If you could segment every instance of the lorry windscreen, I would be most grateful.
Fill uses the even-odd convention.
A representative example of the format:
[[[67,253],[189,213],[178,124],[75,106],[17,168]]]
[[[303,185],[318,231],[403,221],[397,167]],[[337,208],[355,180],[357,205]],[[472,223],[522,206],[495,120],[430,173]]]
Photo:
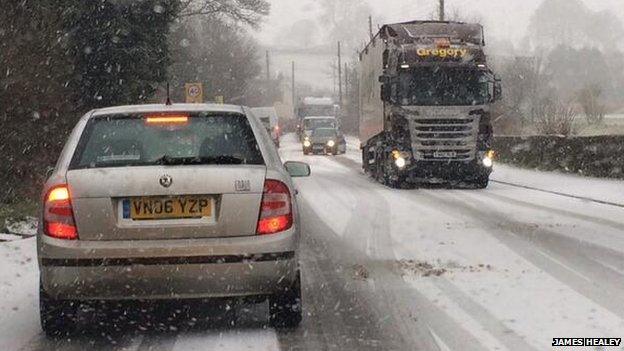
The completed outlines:
[[[302,118],[310,116],[333,116],[335,113],[335,107],[332,105],[308,105],[299,107],[299,116]]]
[[[402,105],[425,106],[461,106],[480,105],[488,103],[490,98],[488,79],[486,73],[478,70],[461,68],[422,67],[401,74],[399,80],[398,99]]]

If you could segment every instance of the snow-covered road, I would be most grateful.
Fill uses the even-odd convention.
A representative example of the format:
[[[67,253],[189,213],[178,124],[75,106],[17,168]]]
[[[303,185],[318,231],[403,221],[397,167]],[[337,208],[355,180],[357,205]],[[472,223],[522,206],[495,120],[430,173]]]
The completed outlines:
[[[195,311],[164,311],[156,321],[116,316],[112,327],[97,328],[97,317],[92,331],[68,340],[49,340],[42,336],[38,326],[34,239],[0,243],[0,297],[0,350],[292,350],[379,350],[550,350],[553,337],[624,337],[624,207],[624,182],[593,179],[522,170],[500,165],[492,177],[496,180],[487,190],[460,190],[438,189],[392,190],[375,183],[361,172],[356,141],[350,140],[347,155],[334,157],[304,156],[292,136],[286,136],[280,151],[284,160],[301,160],[312,164],[313,177],[297,180],[304,231],[302,254],[305,318],[300,330],[285,333],[265,327],[263,307],[239,307],[235,318],[208,328],[199,323],[187,323]]]

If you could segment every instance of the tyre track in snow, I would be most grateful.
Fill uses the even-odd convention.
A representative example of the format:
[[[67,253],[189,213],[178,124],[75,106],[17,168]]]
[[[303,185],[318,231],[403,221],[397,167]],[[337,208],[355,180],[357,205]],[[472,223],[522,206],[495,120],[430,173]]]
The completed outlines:
[[[536,350],[533,346],[529,345],[525,340],[508,327],[500,320],[494,316],[476,301],[456,287],[453,282],[443,277],[435,277],[431,278],[437,287],[447,296],[473,317],[489,334],[506,347],[511,350]],[[361,185],[361,189],[367,190],[368,196],[375,191],[375,188],[383,190],[394,191],[393,196],[403,196],[407,194],[414,194],[408,191],[391,190],[375,182],[360,171],[364,181]],[[367,206],[373,206],[377,207],[374,211],[380,216],[385,217],[388,221],[390,211],[386,205],[379,208],[379,203],[386,203],[386,200],[377,194],[372,201],[359,201]],[[372,233],[378,242],[373,246],[380,248],[382,252],[387,252],[392,250],[387,246],[393,241],[390,237],[390,228],[388,228],[385,233]],[[332,160],[355,170],[360,167],[359,163],[347,158],[339,157]],[[458,344],[450,348],[458,350],[466,349],[468,343]],[[434,200],[427,204],[432,207],[438,207]],[[482,344],[477,349],[486,349]],[[463,340],[468,340],[467,336],[463,336]]]
[[[578,219],[613,228],[624,232],[624,223],[611,220],[605,218],[601,218],[585,214],[538,204],[521,200],[514,198],[512,198],[502,195],[485,191],[478,194],[481,196],[492,198],[492,199],[510,204],[536,210],[546,211],[563,216]]]
[[[505,218],[505,214],[498,211],[486,202],[480,201],[474,196],[469,197],[456,195],[450,200],[447,193],[444,197],[427,190],[424,195],[453,211],[459,211],[477,220],[483,224],[483,228],[509,248],[533,264],[587,298],[620,317],[624,319],[624,275],[607,266],[601,264],[591,258],[596,252],[605,251],[601,247],[585,242],[579,241],[547,229],[529,226],[525,223],[508,219],[501,221],[496,218]]]
[[[371,188],[371,184],[379,190],[385,188],[364,178],[354,178],[346,174],[342,175],[327,171],[318,172],[314,168],[324,169],[327,164],[334,166],[341,158],[301,158],[291,153],[284,155],[287,160],[289,156],[306,161],[312,161],[314,175],[311,179],[329,191],[334,187],[347,188],[349,193],[356,195],[355,208],[351,209],[352,216],[344,233],[336,233],[306,204],[299,203],[308,212],[302,213],[302,220],[311,220],[315,230],[313,235],[305,236],[304,240],[321,238],[319,254],[329,252],[334,264],[339,263],[341,271],[356,264],[365,267],[371,275],[360,291],[360,298],[367,301],[382,326],[390,326],[388,330],[398,332],[402,341],[402,347],[392,347],[387,339],[381,349],[440,350],[482,350],[487,349],[479,340],[443,310],[437,306],[402,278],[402,271],[397,268],[393,247],[389,230],[388,207],[384,199]],[[343,200],[337,199],[334,203],[344,206]],[[344,166],[350,169],[354,162],[347,162]],[[354,277],[346,276],[341,283],[348,281]],[[302,194],[306,191],[305,186],[300,186]]]
[[[469,351],[486,349],[482,344],[444,311],[432,304],[430,300],[404,281],[393,260],[374,258],[378,256],[386,256],[385,252],[373,253],[373,258],[351,245],[350,241],[334,232],[308,206],[304,204],[305,217],[313,223],[315,230],[307,233],[304,239],[305,246],[313,249],[315,256],[321,257],[321,266],[324,272],[343,272],[340,279],[325,277],[325,281],[338,283],[333,289],[339,293],[335,296],[344,296],[347,286],[358,290],[356,301],[362,301],[369,311],[362,311],[363,315],[369,314],[366,318],[347,318],[341,320],[340,325],[351,325],[358,334],[360,330],[366,335],[380,335],[368,340],[379,340],[378,344],[372,342],[361,344],[356,348],[351,348],[349,344],[336,345],[335,343],[328,345],[328,349],[341,349],[376,350],[380,349],[397,350],[442,350],[429,330],[433,330],[451,350],[464,350]],[[366,268],[369,273],[368,281],[353,280],[353,265],[360,265]],[[386,236],[381,236],[371,244],[381,247],[389,243]],[[344,327],[337,326],[337,331],[345,331]],[[319,308],[329,307],[325,304],[318,304]],[[339,301],[349,301],[349,295]],[[286,343],[281,349],[290,349]],[[327,334],[331,339],[331,329]],[[339,336],[332,340],[342,340]],[[354,309],[351,305],[347,310]]]

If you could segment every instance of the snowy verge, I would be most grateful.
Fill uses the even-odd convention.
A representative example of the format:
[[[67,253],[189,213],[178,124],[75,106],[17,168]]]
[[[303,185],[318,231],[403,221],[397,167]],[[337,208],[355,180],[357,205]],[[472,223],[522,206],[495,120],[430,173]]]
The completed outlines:
[[[497,164],[491,178],[492,180],[536,189],[545,191],[562,193],[577,197],[582,197],[595,200],[617,204],[624,206],[624,181],[619,180],[596,178],[565,174],[558,172],[551,172],[523,169],[507,165]]]

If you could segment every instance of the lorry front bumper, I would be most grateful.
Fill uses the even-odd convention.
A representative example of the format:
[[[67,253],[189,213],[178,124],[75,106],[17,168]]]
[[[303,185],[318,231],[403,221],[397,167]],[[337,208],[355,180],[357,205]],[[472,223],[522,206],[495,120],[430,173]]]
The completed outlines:
[[[473,180],[485,177],[489,177],[492,171],[492,167],[485,167],[481,161],[474,160],[472,161],[416,161],[412,160],[410,165],[401,172],[403,175],[416,180],[439,181],[452,181]]]

